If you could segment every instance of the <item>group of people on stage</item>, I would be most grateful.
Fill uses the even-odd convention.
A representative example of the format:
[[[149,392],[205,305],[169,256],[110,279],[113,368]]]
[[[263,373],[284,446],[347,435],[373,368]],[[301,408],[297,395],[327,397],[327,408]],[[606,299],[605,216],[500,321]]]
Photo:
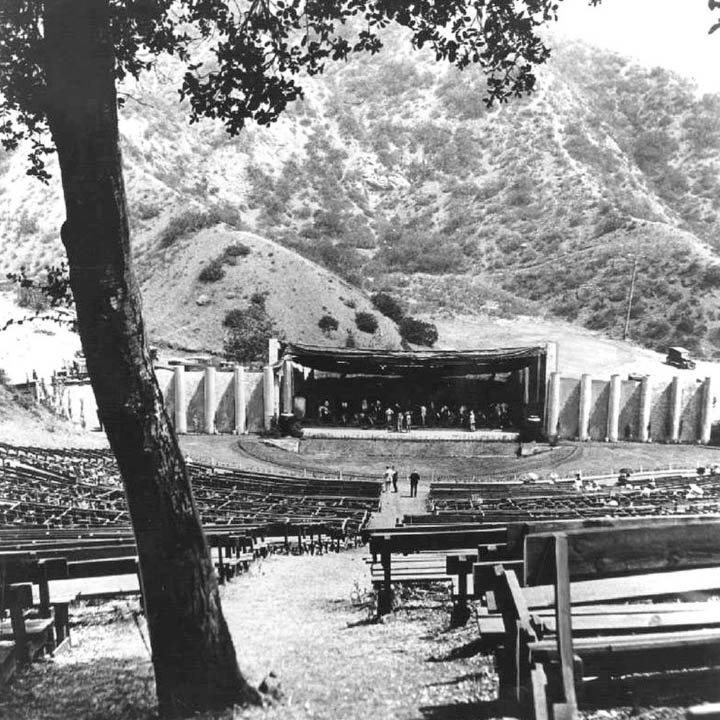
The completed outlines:
[[[370,401],[364,397],[355,408],[348,400],[341,400],[333,406],[328,399],[318,405],[318,421],[325,425],[355,426],[363,428],[385,428],[399,432],[408,431],[412,428],[462,428],[474,432],[478,427],[503,428],[509,427],[513,424],[510,407],[506,402],[491,403],[484,409],[463,404],[456,406],[445,403],[436,405],[435,401],[430,401],[426,404],[403,405],[399,402],[384,404],[379,399]]]

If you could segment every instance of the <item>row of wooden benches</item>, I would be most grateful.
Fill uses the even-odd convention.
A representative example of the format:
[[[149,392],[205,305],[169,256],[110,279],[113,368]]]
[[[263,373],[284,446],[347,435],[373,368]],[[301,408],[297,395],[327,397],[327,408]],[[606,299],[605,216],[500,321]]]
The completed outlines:
[[[76,461],[70,451],[61,454],[58,469],[54,467],[55,450],[36,448],[16,448],[0,443],[0,482],[6,490],[5,495],[9,502],[0,506],[0,525],[44,525],[48,527],[77,526],[86,527],[128,523],[128,515],[117,468],[107,454],[79,455]],[[196,501],[204,523],[265,523],[284,518],[300,523],[314,519],[341,524],[347,520],[351,526],[359,527],[367,513],[378,508],[381,484],[377,481],[331,480],[242,471],[190,463],[190,471],[196,493]],[[73,468],[77,468],[79,476],[72,478]]]
[[[10,618],[0,624],[0,682],[7,681],[19,664],[27,663],[41,653],[53,652],[69,635],[69,604],[76,598],[119,594],[122,590],[139,593],[142,587],[138,569],[137,550],[131,528],[125,527],[91,532],[18,528],[0,528],[0,612],[8,611]],[[255,559],[276,552],[320,554],[345,548],[355,540],[331,524],[319,523],[298,525],[276,523],[260,527],[244,526],[207,529],[207,536],[220,584],[247,570]],[[93,579],[114,578],[111,585],[92,589]]]
[[[720,588],[720,517],[658,517],[644,520],[560,521],[499,526],[411,526],[365,532],[374,556],[373,579],[379,590],[378,613],[388,612],[392,605],[392,583],[442,580],[453,583],[455,599],[454,620],[467,619],[468,599],[474,599],[483,646],[496,652],[501,698],[510,705],[507,711],[542,720],[551,716],[559,720],[577,715],[578,697],[588,676],[604,680],[623,674],[720,665],[720,602],[677,602],[682,597],[709,597]],[[671,596],[674,602],[659,602]],[[477,544],[476,549],[459,550]]]

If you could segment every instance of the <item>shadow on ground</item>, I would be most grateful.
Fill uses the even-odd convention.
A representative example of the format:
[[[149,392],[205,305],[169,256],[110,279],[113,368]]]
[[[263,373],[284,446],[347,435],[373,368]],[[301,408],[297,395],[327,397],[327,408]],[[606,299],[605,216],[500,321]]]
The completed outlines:
[[[490,718],[503,717],[502,706],[496,701],[481,701],[431,706],[419,707],[423,720],[487,720]]]

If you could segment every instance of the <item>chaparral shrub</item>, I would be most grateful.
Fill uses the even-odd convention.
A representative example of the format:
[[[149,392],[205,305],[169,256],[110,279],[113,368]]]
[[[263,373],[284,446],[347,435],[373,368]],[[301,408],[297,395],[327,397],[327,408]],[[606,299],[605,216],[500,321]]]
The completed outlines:
[[[384,292],[377,292],[371,296],[371,300],[375,308],[385,316],[396,322],[400,322],[404,316],[404,311],[399,301],[389,294]]]
[[[318,326],[324,334],[328,335],[332,332],[336,331],[339,326],[338,320],[329,314],[324,314],[318,322]]]
[[[356,313],[355,320],[356,327],[363,333],[374,334],[378,327],[378,319],[371,313],[361,311]]]
[[[438,338],[438,331],[436,326],[432,323],[426,322],[409,316],[402,319],[399,324],[399,331],[402,339],[410,343],[430,347],[434,345]]]
[[[208,283],[216,282],[222,279],[225,275],[225,269],[224,271],[222,260],[217,258],[210,261],[201,271],[198,278],[201,282]]]

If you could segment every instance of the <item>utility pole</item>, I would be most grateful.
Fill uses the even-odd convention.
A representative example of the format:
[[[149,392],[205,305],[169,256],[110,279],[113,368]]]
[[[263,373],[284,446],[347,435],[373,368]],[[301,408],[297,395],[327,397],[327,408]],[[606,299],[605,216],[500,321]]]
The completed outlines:
[[[624,326],[622,339],[626,341],[628,333],[631,311],[635,287],[638,263],[637,254],[634,259],[630,290],[628,300],[626,316]]]

